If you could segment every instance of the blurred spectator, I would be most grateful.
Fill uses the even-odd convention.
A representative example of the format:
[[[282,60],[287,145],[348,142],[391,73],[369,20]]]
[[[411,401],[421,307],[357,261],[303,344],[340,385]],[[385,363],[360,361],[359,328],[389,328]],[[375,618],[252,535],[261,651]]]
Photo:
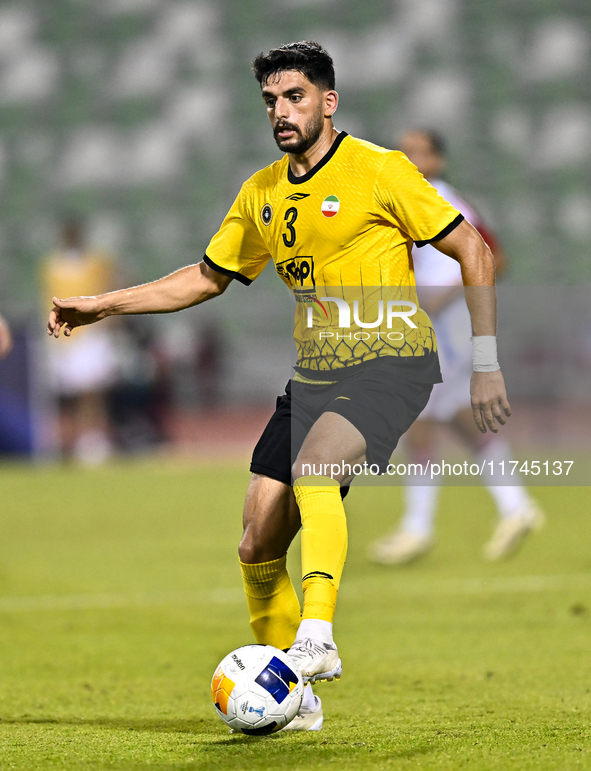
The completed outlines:
[[[71,457],[86,465],[100,464],[108,458],[112,451],[112,440],[106,394],[116,379],[118,359],[111,329],[93,326],[77,330],[71,338],[62,337],[49,345],[49,382],[59,402],[60,448],[64,457]],[[83,223],[79,218],[68,218],[63,222],[60,247],[49,254],[42,262],[43,297],[89,296],[112,290],[114,286],[114,261],[110,255],[90,248],[86,245]]]
[[[6,357],[11,351],[13,343],[10,329],[4,318],[0,315],[0,359]]]
[[[449,425],[481,462],[493,460],[496,469],[503,460],[510,469],[511,451],[505,438],[491,434],[481,435],[474,422],[469,400],[472,357],[470,320],[462,289],[462,278],[459,264],[429,245],[413,250],[416,285],[423,288],[419,295],[421,304],[430,315],[436,335],[443,382],[435,385],[427,407],[405,436],[412,462],[424,465],[435,458],[434,450],[439,424]],[[370,546],[369,557],[375,561],[390,564],[406,563],[426,553],[432,546],[435,514],[439,492],[439,486],[421,481],[420,485],[406,485],[405,490],[405,509],[400,525],[392,534]],[[445,166],[445,143],[437,133],[426,130],[411,130],[401,137],[400,148],[445,199],[452,203],[480,233],[494,254],[498,274],[505,268],[505,256],[478,214],[442,177]],[[502,486],[496,484],[486,465],[483,478],[496,504],[499,520],[491,539],[485,546],[484,555],[491,560],[503,559],[517,549],[525,536],[541,524],[542,514],[522,485]]]
[[[161,363],[155,333],[154,316],[130,316],[121,318],[117,328],[117,348],[120,364],[117,381],[109,393],[109,412],[112,424],[112,436],[119,452],[136,454],[152,450],[165,439],[164,429],[166,412],[170,409],[168,393],[163,385],[169,376],[167,362]]]
[[[197,340],[197,348],[195,356],[195,364],[198,389],[198,402],[201,409],[211,409],[219,406],[222,401],[222,388],[225,351],[224,340],[218,325],[211,323],[204,326],[201,330]]]

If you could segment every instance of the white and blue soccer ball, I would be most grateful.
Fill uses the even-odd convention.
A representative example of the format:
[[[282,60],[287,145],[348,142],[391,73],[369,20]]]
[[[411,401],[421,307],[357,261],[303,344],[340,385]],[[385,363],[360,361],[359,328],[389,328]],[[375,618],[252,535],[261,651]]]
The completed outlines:
[[[271,646],[261,645],[247,645],[233,651],[224,658],[215,671],[211,686],[212,699],[218,715],[230,728],[248,735],[261,736],[275,732],[285,727],[298,713],[303,697],[304,685],[302,677],[296,666],[284,652]]]

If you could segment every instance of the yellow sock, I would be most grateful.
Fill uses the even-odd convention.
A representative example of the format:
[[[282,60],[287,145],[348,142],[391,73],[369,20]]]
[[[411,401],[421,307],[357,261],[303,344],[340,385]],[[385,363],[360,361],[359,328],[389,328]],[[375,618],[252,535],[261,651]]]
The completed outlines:
[[[286,555],[278,559],[264,563],[250,564],[240,563],[250,616],[250,625],[257,643],[271,645],[280,649],[289,648],[294,641],[301,615],[299,602],[286,567]]]
[[[328,477],[315,477],[300,477],[294,484],[293,488],[300,511],[302,526],[302,567],[304,599],[302,619],[317,619],[332,622],[336,603],[337,594],[346,557],[347,547],[347,530],[345,513],[338,482]]]

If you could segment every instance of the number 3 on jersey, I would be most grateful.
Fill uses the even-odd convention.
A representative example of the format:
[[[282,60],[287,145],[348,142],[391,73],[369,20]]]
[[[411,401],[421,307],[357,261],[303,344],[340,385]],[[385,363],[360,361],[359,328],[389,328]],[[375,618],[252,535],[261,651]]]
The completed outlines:
[[[288,232],[282,234],[283,242],[286,247],[290,247],[294,246],[296,239],[296,233],[294,225],[298,215],[298,210],[294,207],[290,207],[285,213],[284,218]]]

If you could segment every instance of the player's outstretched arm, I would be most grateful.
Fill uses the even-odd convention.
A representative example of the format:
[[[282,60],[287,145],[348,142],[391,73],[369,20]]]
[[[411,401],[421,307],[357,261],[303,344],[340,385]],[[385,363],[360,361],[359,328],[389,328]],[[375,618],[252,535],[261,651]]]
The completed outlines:
[[[497,424],[504,425],[511,411],[507,398],[504,380],[496,359],[496,310],[495,265],[493,256],[477,230],[464,220],[449,235],[433,244],[439,250],[458,261],[461,266],[466,299],[471,318],[475,356],[475,368],[471,381],[471,404],[476,425],[483,434],[488,429],[495,433],[499,432]]]
[[[174,312],[203,302],[223,293],[232,279],[212,269],[203,262],[180,269],[167,276],[153,282],[92,297],[78,297],[63,299],[53,298],[54,307],[50,313],[47,327],[49,336],[59,337],[62,330],[65,336],[70,336],[74,328],[94,323],[108,316]]]

